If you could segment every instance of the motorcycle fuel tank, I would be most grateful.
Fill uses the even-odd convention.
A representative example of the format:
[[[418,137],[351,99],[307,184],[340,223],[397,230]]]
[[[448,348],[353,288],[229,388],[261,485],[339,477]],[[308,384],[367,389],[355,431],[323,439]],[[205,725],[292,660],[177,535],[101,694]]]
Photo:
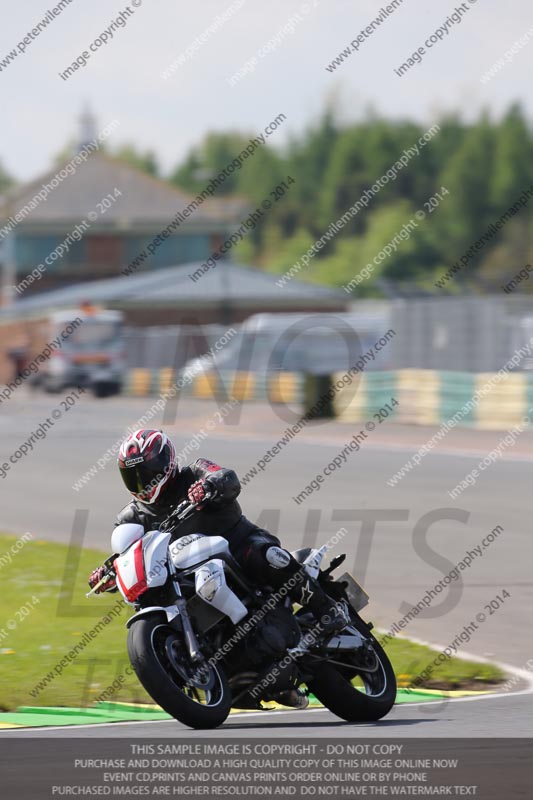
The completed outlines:
[[[229,555],[229,544],[225,538],[218,536],[208,536],[198,533],[181,537],[171,544],[170,549],[170,553],[173,564],[178,569],[187,569],[216,556]]]

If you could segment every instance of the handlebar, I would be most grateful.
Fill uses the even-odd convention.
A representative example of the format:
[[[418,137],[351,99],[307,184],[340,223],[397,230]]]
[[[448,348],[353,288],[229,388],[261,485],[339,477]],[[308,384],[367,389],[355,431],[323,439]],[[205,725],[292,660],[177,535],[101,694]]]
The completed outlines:
[[[167,532],[169,524],[176,521],[181,522],[188,518],[190,514],[196,510],[207,501],[212,499],[216,496],[216,492],[211,492],[206,494],[200,503],[190,503],[188,499],[181,502],[161,525],[159,529],[163,532]],[[86,594],[86,598],[92,595],[112,577],[116,576],[115,570],[113,564],[115,556],[111,556],[104,562],[103,566],[107,567],[106,571],[99,582]]]
[[[104,562],[103,566],[107,568],[106,571],[98,583],[87,593],[86,592],[86,597],[89,597],[93,594],[112,577],[116,576],[115,570],[113,564],[115,556],[111,556]]]
[[[161,525],[159,529],[162,531],[166,531],[168,529],[169,523],[177,521],[181,522],[188,518],[191,513],[196,510],[206,502],[212,499],[217,495],[214,491],[210,493],[207,493],[200,503],[191,503],[187,500],[182,501]]]

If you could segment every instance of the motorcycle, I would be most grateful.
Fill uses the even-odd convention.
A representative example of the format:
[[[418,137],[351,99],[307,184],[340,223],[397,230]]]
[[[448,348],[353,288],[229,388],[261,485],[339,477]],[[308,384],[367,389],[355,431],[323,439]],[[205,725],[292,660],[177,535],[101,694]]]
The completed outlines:
[[[390,661],[359,612],[368,603],[368,596],[347,572],[334,581],[332,574],[345,559],[345,555],[335,557],[327,569],[320,569],[327,547],[301,549],[292,553],[303,569],[291,581],[300,581],[305,574],[317,580],[346,616],[347,625],[339,634],[325,636],[321,624],[309,611],[292,603],[289,583],[277,591],[252,585],[230,553],[226,538],[198,533],[179,537],[179,525],[199,507],[187,500],[180,504],[157,530],[145,534],[141,524],[121,524],[112,533],[113,555],[105,562],[106,572],[87,597],[113,577],[126,603],[135,606],[135,614],[127,621],[127,646],[130,662],[141,684],[158,705],[180,722],[194,729],[210,729],[222,725],[232,708],[263,708],[262,703],[281,698],[298,689],[299,698],[312,693],[327,709],[348,722],[378,721],[390,711],[396,698],[396,680]],[[203,503],[214,497],[208,494]]]

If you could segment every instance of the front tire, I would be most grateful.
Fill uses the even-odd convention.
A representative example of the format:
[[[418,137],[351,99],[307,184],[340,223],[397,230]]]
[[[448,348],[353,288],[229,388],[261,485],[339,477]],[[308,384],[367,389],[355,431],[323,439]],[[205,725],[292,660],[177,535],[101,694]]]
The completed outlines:
[[[377,662],[377,670],[372,674],[357,671],[356,666],[351,670],[333,665],[326,662],[316,671],[314,679],[308,684],[308,688],[335,715],[349,722],[367,722],[376,721],[387,715],[393,706],[396,698],[396,679],[389,658],[363,621],[354,614],[351,623],[367,640]],[[361,677],[364,685],[364,691],[352,685],[352,679],[358,675]]]
[[[139,680],[148,693],[165,711],[184,724],[194,729],[210,729],[218,727],[227,719],[231,706],[231,693],[226,675],[219,665],[206,665],[199,677],[199,668],[190,664],[178,632],[169,626],[165,617],[153,616],[139,619],[129,628],[127,644],[130,661]]]

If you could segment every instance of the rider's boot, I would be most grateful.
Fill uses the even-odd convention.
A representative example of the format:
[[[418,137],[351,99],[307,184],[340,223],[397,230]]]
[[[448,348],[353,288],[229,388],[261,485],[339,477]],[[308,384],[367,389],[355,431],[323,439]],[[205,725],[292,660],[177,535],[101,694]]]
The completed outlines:
[[[349,622],[347,617],[340,604],[338,604],[325,593],[317,580],[305,575],[300,586],[297,588],[295,598],[300,605],[309,609],[317,620],[320,626],[320,632],[327,635],[333,635],[341,631]]]
[[[309,699],[306,693],[298,689],[290,689],[278,693],[273,699],[282,705],[293,708],[300,709],[304,709],[308,707],[309,703]]]

